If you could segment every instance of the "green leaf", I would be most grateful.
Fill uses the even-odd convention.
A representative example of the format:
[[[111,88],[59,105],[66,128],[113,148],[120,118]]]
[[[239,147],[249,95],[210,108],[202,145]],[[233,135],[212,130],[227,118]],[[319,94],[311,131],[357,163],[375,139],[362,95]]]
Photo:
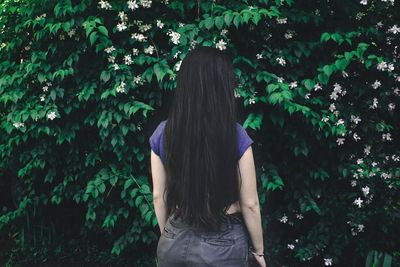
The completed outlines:
[[[333,73],[334,69],[334,67],[330,65],[325,65],[322,70],[323,70],[323,71],[328,77]]]
[[[106,36],[108,36],[108,31],[106,27],[104,26],[99,26],[98,29],[99,32]]]
[[[205,21],[205,26],[207,30],[208,28],[208,30],[212,28],[214,25],[214,19],[212,17],[208,17]]]
[[[219,16],[215,18],[215,25],[220,31],[223,27],[224,23],[224,18],[223,16]]]
[[[238,28],[241,22],[241,17],[239,14],[235,16],[233,22],[236,28]]]
[[[228,26],[230,26],[233,19],[233,15],[232,12],[228,11],[225,15],[224,18],[225,24]]]
[[[320,38],[320,42],[327,42],[330,38],[331,37],[329,33],[326,32],[322,34]]]
[[[320,73],[319,75],[318,73],[318,78],[319,82],[325,85],[328,83],[329,78],[326,74],[322,73]]]
[[[304,81],[304,85],[306,89],[311,90],[314,88],[315,84],[314,80],[309,79],[305,79]]]
[[[92,32],[90,35],[89,40],[90,38],[90,43],[93,47],[93,45],[97,39],[98,37],[97,33],[96,32]]]
[[[110,79],[111,75],[109,71],[104,70],[101,72],[100,79],[105,82],[106,82]]]

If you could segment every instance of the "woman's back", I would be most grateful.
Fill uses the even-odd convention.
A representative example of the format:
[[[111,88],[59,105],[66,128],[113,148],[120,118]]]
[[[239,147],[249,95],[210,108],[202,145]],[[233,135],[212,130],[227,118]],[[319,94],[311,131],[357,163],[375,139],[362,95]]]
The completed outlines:
[[[167,119],[160,123],[149,139],[151,150],[151,167],[153,182],[153,201],[161,235],[157,249],[157,255],[161,266],[216,266],[246,266],[249,235],[255,248],[258,252],[263,250],[260,213],[258,199],[254,161],[251,145],[253,141],[242,126],[236,122],[236,102],[234,91],[237,84],[230,58],[217,49],[210,47],[198,47],[187,54],[181,64],[177,79],[177,86]],[[220,264],[211,265],[210,259]]]

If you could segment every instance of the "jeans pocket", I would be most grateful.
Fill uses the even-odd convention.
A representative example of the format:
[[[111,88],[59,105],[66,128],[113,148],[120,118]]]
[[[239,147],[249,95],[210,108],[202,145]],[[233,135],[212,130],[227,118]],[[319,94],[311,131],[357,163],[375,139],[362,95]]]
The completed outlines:
[[[230,238],[204,238],[203,241],[208,244],[218,246],[229,247],[234,245],[235,244],[235,240]]]
[[[176,236],[179,230],[170,223],[170,219],[168,219],[165,224],[164,227],[164,228],[161,234],[163,236],[170,239],[174,239]]]
[[[166,226],[164,226],[164,230],[163,230],[162,234],[164,237],[172,239],[175,238],[176,234],[172,229]]]

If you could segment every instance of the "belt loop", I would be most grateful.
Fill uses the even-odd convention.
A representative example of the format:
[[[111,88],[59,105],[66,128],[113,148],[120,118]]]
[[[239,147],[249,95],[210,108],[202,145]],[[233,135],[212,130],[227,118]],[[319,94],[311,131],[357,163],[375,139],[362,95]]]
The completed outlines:
[[[231,230],[233,228],[231,218],[230,216],[227,217],[228,229]]]

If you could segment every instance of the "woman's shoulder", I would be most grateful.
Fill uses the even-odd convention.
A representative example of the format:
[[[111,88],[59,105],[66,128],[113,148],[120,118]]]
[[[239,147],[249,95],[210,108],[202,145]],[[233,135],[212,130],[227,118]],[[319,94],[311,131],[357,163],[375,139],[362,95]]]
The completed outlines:
[[[241,157],[250,145],[254,142],[252,138],[249,135],[246,130],[240,123],[236,122],[238,133],[237,137],[238,147],[239,152],[238,153],[238,159],[242,158]]]

